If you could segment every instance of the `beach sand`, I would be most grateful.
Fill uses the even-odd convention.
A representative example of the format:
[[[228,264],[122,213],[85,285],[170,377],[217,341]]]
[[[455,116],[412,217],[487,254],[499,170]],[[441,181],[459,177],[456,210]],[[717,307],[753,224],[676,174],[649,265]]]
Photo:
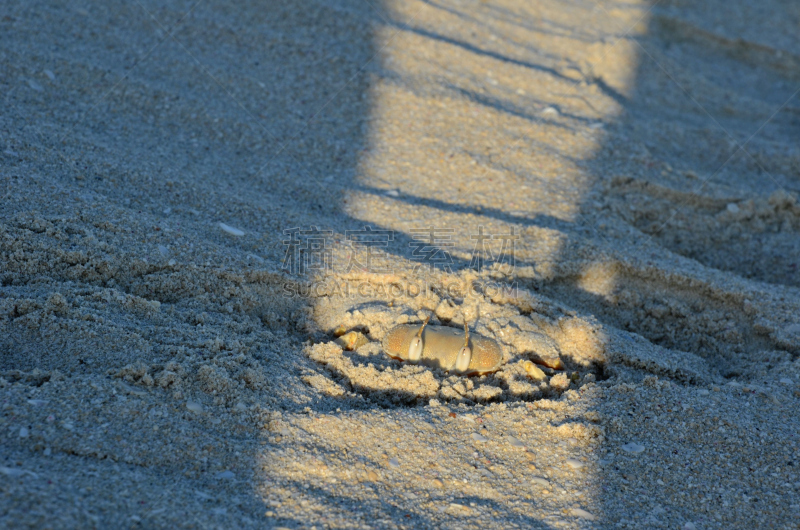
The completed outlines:
[[[800,517],[800,46],[800,6],[788,0],[627,2],[487,0],[248,2],[197,1],[55,2],[9,0],[0,9],[0,525],[10,528],[155,528],[797,528]],[[388,358],[380,342],[395,325],[419,323],[430,314],[433,322],[497,340],[505,360],[497,373],[468,377]]]

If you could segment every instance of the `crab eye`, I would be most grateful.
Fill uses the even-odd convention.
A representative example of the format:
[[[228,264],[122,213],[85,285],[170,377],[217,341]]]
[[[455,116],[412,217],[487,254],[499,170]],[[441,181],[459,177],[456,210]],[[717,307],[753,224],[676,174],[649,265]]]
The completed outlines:
[[[468,368],[470,363],[471,357],[471,349],[467,346],[463,346],[459,351],[456,361],[455,366],[455,370],[461,372],[465,372]]]
[[[416,362],[420,360],[422,354],[423,346],[423,342],[421,337],[416,336],[413,337],[409,346],[408,353],[408,360],[412,362]]]

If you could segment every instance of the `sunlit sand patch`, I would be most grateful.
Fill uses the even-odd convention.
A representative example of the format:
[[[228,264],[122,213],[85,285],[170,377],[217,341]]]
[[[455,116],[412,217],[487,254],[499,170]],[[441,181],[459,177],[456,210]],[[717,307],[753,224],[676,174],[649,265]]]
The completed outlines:
[[[598,465],[602,430],[596,423],[600,417],[590,411],[596,393],[591,391],[559,401],[544,400],[531,405],[497,405],[480,409],[450,408],[433,401],[429,406],[411,411],[356,411],[326,414],[276,414],[265,424],[265,443],[272,449],[257,462],[263,481],[258,489],[271,512],[266,516],[279,520],[288,515],[297,504],[315,512],[327,504],[326,515],[335,527],[355,504],[359,504],[359,513],[380,519],[406,513],[413,522],[418,516],[438,525],[464,516],[476,524],[499,517],[497,513],[533,522],[564,510],[580,509],[599,516],[602,511],[592,498],[595,493],[590,474]],[[569,409],[575,420],[565,422],[562,416]]]
[[[597,501],[594,448],[602,435],[591,409],[610,342],[602,325],[526,290],[471,293],[462,288],[457,296],[447,296],[448,284],[470,283],[470,273],[434,274],[435,280],[417,270],[408,248],[393,251],[391,273],[382,277],[333,276],[334,280],[371,285],[370,295],[346,301],[333,295],[317,299],[313,312],[319,336],[305,351],[321,368],[305,382],[348,407],[374,404],[391,409],[386,413],[342,413],[313,417],[292,417],[301,438],[314,439],[330,476],[322,476],[313,463],[307,470],[321,484],[335,476],[343,499],[355,498],[349,487],[371,493],[367,503],[385,501],[387,491],[410,520],[422,513],[435,522],[496,517],[500,499],[545,499],[557,513],[549,512],[548,524],[559,526],[569,518],[591,520],[603,516]],[[375,38],[391,45],[381,51],[381,61],[394,78],[376,79],[371,88],[372,114],[369,146],[361,160],[356,188],[344,191],[343,210],[354,219],[395,232],[403,248],[414,238],[414,229],[430,226],[454,229],[448,250],[461,264],[470,263],[474,249],[473,236],[481,226],[495,234],[520,234],[513,274],[482,271],[480,279],[512,284],[514,273],[531,280],[558,276],[569,236],[558,223],[576,223],[592,181],[580,164],[593,156],[603,138],[603,123],[620,111],[618,100],[598,96],[592,105],[580,98],[554,96],[573,92],[576,82],[607,86],[621,94],[629,94],[637,59],[632,43],[591,45],[585,51],[568,37],[541,36],[502,21],[509,42],[524,39],[544,53],[575,53],[552,70],[531,68],[507,55],[460,44],[457,27],[464,22],[427,3],[422,10],[453,36],[443,39],[421,22],[400,29],[388,25]],[[498,373],[472,377],[390,359],[379,345],[394,326],[420,324],[432,311],[436,324],[461,328],[466,317],[477,333],[498,341],[505,360]],[[590,292],[612,292],[615,272],[587,269],[582,286]],[[487,412],[514,415],[515,432],[494,433],[482,416]],[[643,13],[635,9],[602,15],[607,23],[627,30]],[[541,521],[547,516],[515,501],[503,504],[504,513]],[[304,470],[289,470],[274,460],[265,467],[288,483],[299,480]],[[415,283],[434,283],[441,289],[430,296],[409,296],[407,287]],[[587,412],[583,421],[563,422],[563,411],[576,406]],[[393,6],[393,16],[410,16],[409,6]],[[376,505],[364,510],[384,514],[394,509]],[[486,31],[487,43],[493,42],[497,28]],[[579,473],[583,487],[571,488]],[[564,15],[542,6],[548,16]],[[584,135],[587,123],[600,124]],[[557,402],[546,398],[564,396]]]

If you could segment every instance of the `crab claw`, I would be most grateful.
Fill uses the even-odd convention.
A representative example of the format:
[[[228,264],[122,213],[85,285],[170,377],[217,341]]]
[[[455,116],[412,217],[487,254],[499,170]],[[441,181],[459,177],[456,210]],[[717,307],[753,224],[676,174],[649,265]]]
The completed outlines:
[[[408,351],[408,361],[416,363],[421,359],[424,345],[422,337],[423,332],[430,320],[431,316],[430,313],[422,324],[415,336],[411,340]]]
[[[472,354],[469,346],[465,345],[460,349],[456,359],[455,370],[459,372],[466,372],[469,366],[471,359]]]
[[[464,346],[460,349],[456,358],[455,365],[454,367],[457,372],[466,372],[469,366],[471,360],[472,354],[469,344],[469,330],[467,322],[465,317],[464,323],[465,337]]]
[[[415,336],[411,341],[408,351],[408,360],[411,362],[416,362],[420,360],[422,355],[423,347],[423,342],[421,336]]]

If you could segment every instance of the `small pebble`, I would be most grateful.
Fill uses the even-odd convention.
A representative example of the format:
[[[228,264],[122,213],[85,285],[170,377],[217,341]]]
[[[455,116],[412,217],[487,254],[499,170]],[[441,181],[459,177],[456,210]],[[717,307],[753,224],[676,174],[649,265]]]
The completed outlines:
[[[486,442],[490,440],[486,437],[478,433],[473,433],[471,436],[474,441],[479,442]]]
[[[19,437],[22,438],[26,438],[29,436],[29,432],[28,428],[24,427],[21,427],[19,433]]]
[[[224,232],[237,237],[245,236],[245,232],[239,229],[230,226],[221,222],[220,221],[219,226]]]
[[[26,401],[28,402],[26,403],[36,406],[41,406],[46,404],[50,401],[38,399],[31,399]]]
[[[738,205],[735,203],[728,203],[726,207],[727,211],[733,214],[739,213],[740,209]]]
[[[226,480],[232,479],[236,476],[235,475],[232,471],[228,470],[226,470],[217,474],[215,478],[220,479],[228,479]]]
[[[450,503],[448,509],[452,514],[457,515],[469,515],[473,513],[473,511],[470,507],[456,503]]]
[[[166,256],[168,255],[170,251],[169,250],[166,246],[162,245],[158,245],[158,247],[157,247],[159,251],[162,255]]]
[[[374,482],[379,480],[379,476],[375,471],[371,470],[367,472],[367,479]]]
[[[196,413],[200,413],[203,411],[203,407],[200,403],[192,401],[187,401],[186,406],[189,410]]]
[[[545,373],[537,366],[533,362],[529,361],[523,362],[523,367],[527,375],[533,379],[537,381],[541,381],[546,379]]]
[[[541,115],[546,116],[555,116],[559,114],[558,110],[556,108],[552,107],[546,107],[541,111]]]
[[[580,508],[571,508],[571,515],[588,520],[593,521],[597,518],[594,515],[587,511]]]
[[[40,84],[35,81],[29,78],[28,83],[29,87],[34,90],[38,92],[42,92],[44,89]]]
[[[397,197],[401,194],[396,190],[392,189],[385,192],[385,195],[392,197]]]
[[[357,350],[360,347],[369,343],[369,339],[362,333],[357,331],[351,331],[335,339],[335,342],[341,346],[344,350],[351,351]]]
[[[578,470],[586,466],[583,462],[577,459],[571,458],[570,458],[566,460],[566,464],[571,468],[575,470]]]
[[[557,356],[551,357],[547,357],[543,356],[539,358],[540,363],[547,367],[551,368],[555,370],[564,370],[565,368],[562,360]]]
[[[632,453],[640,453],[644,451],[645,447],[641,445],[634,442],[630,442],[621,446],[624,451]]]
[[[523,448],[526,446],[525,445],[522,441],[517,438],[513,436],[508,436],[506,437],[510,445],[517,447]]]
[[[56,80],[55,79],[55,75],[51,70],[47,69],[46,69],[42,72],[52,81]]]
[[[444,483],[439,479],[434,479],[432,482],[433,486],[437,488],[442,488],[444,487]]]
[[[790,385],[794,384],[794,383],[791,379],[787,378],[783,377],[785,378],[780,378],[779,382],[783,384]]]
[[[550,486],[550,482],[545,478],[536,476],[530,479],[531,483],[542,487],[547,488]]]
[[[12,468],[0,466],[0,473],[1,473],[7,476],[14,477],[20,477],[26,475],[30,475],[34,477],[37,477],[36,473],[31,472],[23,469],[17,468]]]
[[[395,468],[400,467],[400,465],[399,461],[395,458],[391,458],[388,462],[389,466]]]
[[[686,522],[683,526],[683,530],[696,530],[696,528],[697,528],[695,524],[691,522]]]

